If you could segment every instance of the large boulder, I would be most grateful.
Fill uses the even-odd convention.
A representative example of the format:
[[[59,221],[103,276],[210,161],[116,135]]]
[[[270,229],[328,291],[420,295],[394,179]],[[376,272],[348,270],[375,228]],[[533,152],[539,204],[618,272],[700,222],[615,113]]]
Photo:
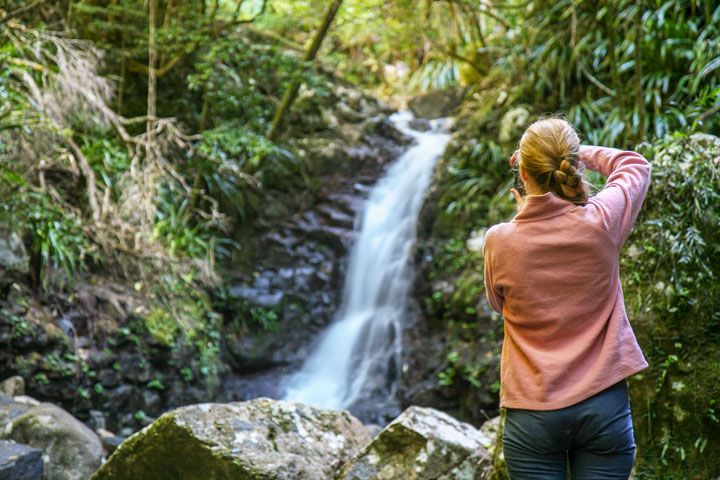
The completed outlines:
[[[42,449],[46,465],[47,480],[85,480],[100,467],[103,454],[102,445],[96,434],[65,410],[53,404],[43,403],[30,408],[22,414],[9,421],[0,435],[3,438],[30,445]]]
[[[493,440],[469,424],[460,422],[446,414],[433,409],[412,406],[406,410],[392,422],[368,445],[343,466],[336,476],[337,480],[472,480],[485,478],[485,473],[491,463],[487,448]]]
[[[5,440],[0,440],[0,480],[43,480],[44,476],[44,465],[42,457],[42,451],[27,445],[19,444]]]
[[[192,480],[240,479],[245,480],[316,480],[331,479],[335,470],[371,440],[361,422],[347,412],[314,408],[297,403],[259,398],[250,401],[222,404],[201,404],[182,407],[164,414],[152,424],[131,437],[120,446],[91,480],[153,480],[157,479]]]
[[[416,117],[427,119],[433,119],[447,116],[463,102],[466,90],[462,87],[450,87],[445,89],[432,92],[414,97],[408,101],[408,107]]]

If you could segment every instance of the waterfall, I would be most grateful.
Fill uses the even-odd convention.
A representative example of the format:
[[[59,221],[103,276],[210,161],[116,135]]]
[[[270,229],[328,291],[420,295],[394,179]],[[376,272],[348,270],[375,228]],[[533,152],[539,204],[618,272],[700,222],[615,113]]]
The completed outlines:
[[[401,373],[402,323],[412,277],[409,261],[416,238],[417,218],[437,160],[441,156],[450,137],[443,129],[444,120],[434,120],[429,131],[421,132],[410,129],[412,114],[400,112],[389,117],[399,130],[415,138],[416,143],[391,165],[386,173],[372,189],[366,202],[355,221],[355,228],[358,232],[357,240],[351,250],[341,305],[333,322],[322,335],[318,344],[298,373],[292,375],[284,398],[323,408],[348,409],[362,401],[384,402],[395,397],[396,382]]]

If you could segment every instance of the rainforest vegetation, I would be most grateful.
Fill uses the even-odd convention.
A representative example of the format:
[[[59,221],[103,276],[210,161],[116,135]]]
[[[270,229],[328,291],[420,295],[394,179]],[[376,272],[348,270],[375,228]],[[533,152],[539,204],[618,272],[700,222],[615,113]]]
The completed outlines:
[[[720,3],[715,0],[115,0],[0,0],[0,233],[4,242],[17,236],[25,253],[0,265],[0,318],[12,329],[5,343],[19,345],[26,336],[56,336],[69,345],[68,357],[47,358],[43,351],[14,350],[2,378],[19,372],[37,396],[49,391],[47,384],[69,377],[77,405],[90,405],[103,388],[77,352],[77,334],[88,334],[110,351],[116,345],[163,346],[183,379],[215,390],[224,370],[223,339],[258,331],[273,336],[283,312],[253,305],[230,292],[226,271],[248,260],[242,248],[254,228],[288,208],[277,201],[279,193],[310,199],[319,189],[316,171],[303,146],[308,138],[332,139],[341,128],[326,112],[336,99],[338,86],[360,90],[400,109],[412,95],[450,88],[461,89],[465,101],[454,112],[454,137],[436,169],[419,232],[431,261],[418,270],[422,305],[434,327],[444,332],[443,361],[438,367],[437,384],[453,387],[461,400],[457,415],[478,422],[473,405],[481,396],[497,399],[497,355],[502,337],[501,322],[493,322],[484,299],[481,255],[470,244],[486,227],[512,216],[510,157],[525,126],[544,114],[561,113],[576,127],[585,143],[639,150],[653,165],[652,184],[637,224],[622,253],[621,273],[629,317],[651,367],[630,381],[637,451],[636,479],[706,479],[720,476],[720,170]],[[67,328],[67,314],[88,289],[110,284],[123,285],[136,306],[119,320],[106,318]],[[163,390],[162,380],[148,379],[149,389]],[[487,358],[467,354],[475,349],[491,352]],[[434,288],[439,278],[451,284],[447,289]],[[130,412],[140,423],[146,412]]]

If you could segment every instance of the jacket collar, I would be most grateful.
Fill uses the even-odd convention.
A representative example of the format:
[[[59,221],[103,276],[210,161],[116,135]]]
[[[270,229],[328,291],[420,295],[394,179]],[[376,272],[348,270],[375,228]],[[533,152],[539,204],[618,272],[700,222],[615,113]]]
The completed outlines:
[[[526,195],[524,204],[521,209],[512,221],[517,222],[531,221],[544,219],[556,216],[564,213],[576,206],[571,202],[562,199],[550,192],[540,195]]]

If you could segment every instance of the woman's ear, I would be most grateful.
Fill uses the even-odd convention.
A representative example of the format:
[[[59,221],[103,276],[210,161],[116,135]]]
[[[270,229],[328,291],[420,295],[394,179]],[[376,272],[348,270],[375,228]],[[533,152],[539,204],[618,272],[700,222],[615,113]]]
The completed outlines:
[[[525,183],[527,183],[528,179],[528,175],[523,166],[522,163],[520,163],[518,164],[520,176],[521,180]]]

